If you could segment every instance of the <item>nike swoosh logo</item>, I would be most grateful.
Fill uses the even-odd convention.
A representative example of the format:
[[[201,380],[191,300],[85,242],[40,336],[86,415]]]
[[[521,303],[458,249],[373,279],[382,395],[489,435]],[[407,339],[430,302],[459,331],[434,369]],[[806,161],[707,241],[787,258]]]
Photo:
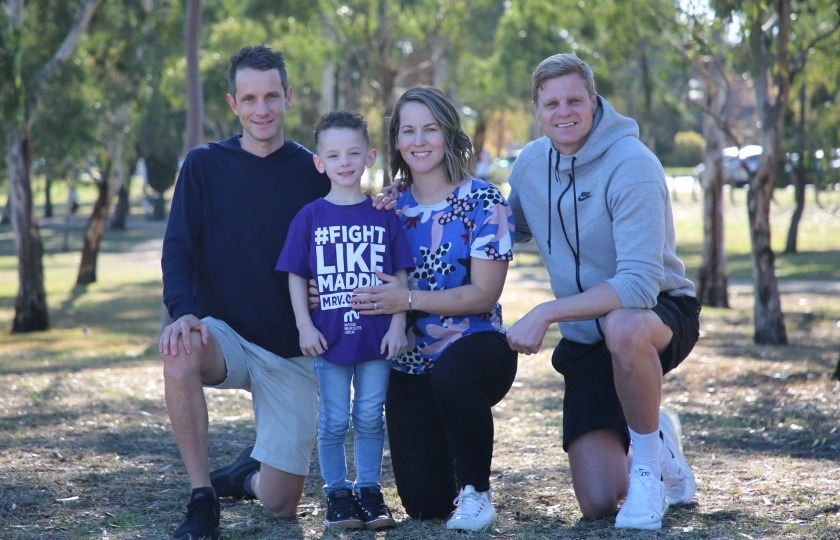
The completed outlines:
[[[582,192],[578,197],[578,201],[581,202],[591,197],[593,193],[586,191],[588,192]]]

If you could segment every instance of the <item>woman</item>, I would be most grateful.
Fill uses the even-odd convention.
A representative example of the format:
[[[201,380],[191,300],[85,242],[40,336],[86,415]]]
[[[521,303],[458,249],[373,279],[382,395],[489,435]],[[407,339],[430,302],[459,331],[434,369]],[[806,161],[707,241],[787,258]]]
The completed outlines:
[[[462,130],[457,110],[440,90],[424,87],[409,90],[398,100],[389,127],[392,177],[402,179],[409,188],[396,201],[416,263],[408,289],[394,277],[380,274],[383,284],[357,289],[353,302],[362,314],[408,313],[408,351],[396,360],[390,378],[386,409],[390,449],[398,494],[409,517],[420,519],[444,518],[456,509],[446,525],[448,529],[478,531],[490,527],[495,519],[489,480],[493,446],[492,407],[506,395],[516,375],[517,353],[508,346],[503,330],[499,300],[512,254],[513,222],[510,207],[495,187],[470,175],[474,161],[472,142]]]

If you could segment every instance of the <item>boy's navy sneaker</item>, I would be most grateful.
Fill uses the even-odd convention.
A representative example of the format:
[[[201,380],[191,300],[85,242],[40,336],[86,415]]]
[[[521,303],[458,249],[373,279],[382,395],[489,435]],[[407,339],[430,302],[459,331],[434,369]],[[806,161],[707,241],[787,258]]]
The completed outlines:
[[[238,499],[255,499],[255,496],[245,491],[245,481],[251,473],[260,469],[260,462],[250,457],[254,447],[255,446],[251,445],[243,450],[234,462],[227,466],[215,470],[210,473],[211,485],[215,490],[218,497],[230,497]]]
[[[211,487],[200,487],[193,490],[187,508],[185,520],[176,530],[173,536],[174,540],[217,540],[220,536],[220,505]]]
[[[327,494],[327,513],[325,524],[328,528],[337,528],[358,529],[364,527],[364,523],[358,513],[353,492],[348,489],[339,489]]]
[[[363,520],[365,528],[371,530],[395,526],[396,522],[394,519],[390,510],[384,501],[383,495],[379,489],[374,487],[362,487],[356,497],[356,506],[359,517]]]

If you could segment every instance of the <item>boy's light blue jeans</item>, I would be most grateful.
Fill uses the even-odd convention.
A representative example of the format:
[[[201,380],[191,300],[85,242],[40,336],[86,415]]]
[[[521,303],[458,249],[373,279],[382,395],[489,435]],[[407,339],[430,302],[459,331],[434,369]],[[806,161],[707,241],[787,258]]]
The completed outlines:
[[[315,360],[315,370],[318,380],[319,399],[318,438],[317,442],[321,472],[325,483],[324,488],[327,494],[339,489],[359,489],[363,487],[381,487],[380,480],[385,431],[384,426],[384,406],[392,363],[388,360],[371,360],[349,365],[333,363],[318,355]],[[345,452],[345,439],[349,429],[351,413],[351,383],[353,388],[352,417],[355,434],[354,442],[356,477],[355,484],[349,480]]]

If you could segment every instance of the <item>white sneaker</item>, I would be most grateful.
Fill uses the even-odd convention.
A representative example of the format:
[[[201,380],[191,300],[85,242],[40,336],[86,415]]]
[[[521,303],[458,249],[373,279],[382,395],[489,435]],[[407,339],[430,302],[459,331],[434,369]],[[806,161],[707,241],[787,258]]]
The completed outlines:
[[[491,501],[491,491],[477,492],[473,485],[467,485],[460,492],[454,503],[457,507],[452,516],[446,523],[446,528],[448,529],[479,532],[488,528],[495,522],[496,512]]]
[[[621,508],[616,517],[615,528],[627,528],[649,530],[659,530],[662,526],[662,519],[669,506],[665,498],[663,481],[654,477],[650,469],[646,467],[635,466],[630,474],[630,482],[627,496]]]
[[[660,433],[663,443],[663,447],[660,453],[660,461],[662,476],[665,488],[665,496],[669,505],[686,504],[691,502],[696,491],[696,483],[695,478],[682,452],[681,435],[681,428],[679,418],[674,411],[662,406],[659,417],[660,427]]]

